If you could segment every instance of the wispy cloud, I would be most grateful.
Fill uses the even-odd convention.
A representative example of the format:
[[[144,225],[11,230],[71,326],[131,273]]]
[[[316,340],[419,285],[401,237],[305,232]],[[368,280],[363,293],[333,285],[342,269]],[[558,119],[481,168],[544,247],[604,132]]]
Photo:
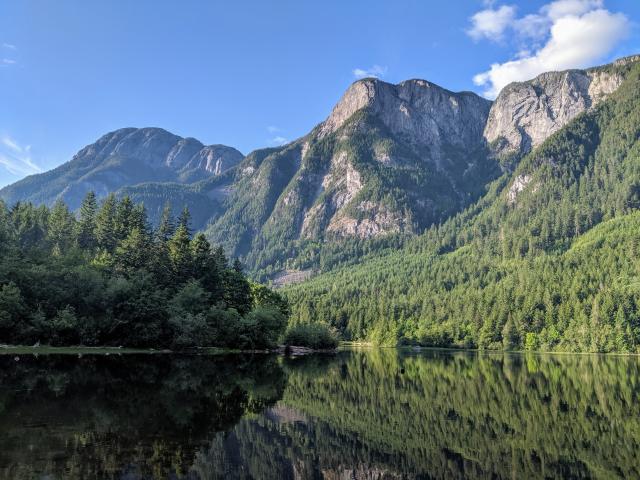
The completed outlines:
[[[268,140],[268,143],[273,146],[281,146],[286,144],[290,142],[289,141],[288,139],[282,136],[276,136]]]
[[[511,60],[503,63],[493,63],[490,69],[474,76],[473,80],[476,85],[485,87],[484,95],[490,98],[495,97],[503,87],[512,82],[528,80],[546,71],[561,70],[591,66],[609,54],[618,43],[628,35],[630,28],[630,21],[624,14],[612,12],[604,8],[604,0],[555,0],[541,7],[538,13],[517,18],[515,6],[506,5],[501,7],[484,10],[471,17],[472,27],[466,32],[474,39],[486,39],[498,42],[502,41],[507,33],[517,49]],[[503,11],[502,17],[497,19],[496,12]],[[482,22],[478,21],[478,16],[484,14]]]
[[[355,77],[359,79],[369,77],[379,78],[387,74],[388,69],[386,66],[374,65],[368,69],[355,68],[352,72]]]
[[[7,56],[6,55],[11,55],[10,51],[11,52],[17,50],[17,48],[15,45],[8,43],[1,43],[2,48],[0,50],[4,51],[5,55],[0,54],[0,67],[7,67],[13,65],[17,63],[14,59]]]
[[[278,127],[274,125],[271,125],[267,127],[267,131],[270,133],[276,133],[281,131],[281,128]]]
[[[7,135],[0,137],[0,166],[4,167],[9,173],[22,176],[42,172],[42,168],[33,162],[31,155],[31,147],[28,145],[22,146],[15,140]]]

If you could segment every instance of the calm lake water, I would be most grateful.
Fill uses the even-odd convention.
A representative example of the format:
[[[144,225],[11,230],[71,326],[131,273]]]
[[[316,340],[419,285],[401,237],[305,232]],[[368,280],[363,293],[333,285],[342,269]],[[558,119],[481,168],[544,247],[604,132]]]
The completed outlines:
[[[82,355],[0,356],[0,479],[170,478],[175,479],[255,478],[261,479],[530,478],[640,478],[640,359],[633,357],[553,355],[488,355],[434,351],[410,352],[386,349],[353,351],[291,359],[270,356]]]

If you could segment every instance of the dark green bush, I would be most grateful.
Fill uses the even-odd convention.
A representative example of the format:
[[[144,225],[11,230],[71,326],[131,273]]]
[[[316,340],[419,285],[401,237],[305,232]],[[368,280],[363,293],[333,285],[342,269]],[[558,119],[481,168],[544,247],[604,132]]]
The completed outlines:
[[[306,324],[299,324],[290,326],[285,333],[284,342],[286,346],[301,346],[316,349],[332,349],[337,347],[339,342],[337,334],[334,329],[323,323],[310,323]]]

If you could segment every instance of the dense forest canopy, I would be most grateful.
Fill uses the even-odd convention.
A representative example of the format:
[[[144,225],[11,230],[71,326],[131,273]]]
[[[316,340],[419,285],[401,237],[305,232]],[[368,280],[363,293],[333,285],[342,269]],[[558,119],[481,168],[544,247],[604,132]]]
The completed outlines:
[[[76,217],[61,201],[50,209],[20,202],[9,208],[0,201],[0,344],[101,345],[181,349],[198,346],[213,346],[243,348],[265,348],[274,346],[286,325],[289,306],[278,294],[261,285],[250,283],[238,261],[230,262],[220,247],[214,249],[202,234],[192,235],[189,210],[185,209],[175,220],[169,208],[165,209],[156,230],[149,226],[143,205],[133,203],[127,196],[119,200],[112,194],[99,205],[94,194],[88,193]]]
[[[339,269],[287,290],[287,295],[293,305],[293,321],[323,320],[339,329],[345,338],[392,345],[403,343],[444,346],[517,349],[612,352],[637,352],[640,342],[640,181],[640,64],[627,65],[626,80],[609,99],[581,115],[520,161],[514,172],[504,174],[475,205],[396,250],[353,266]]]

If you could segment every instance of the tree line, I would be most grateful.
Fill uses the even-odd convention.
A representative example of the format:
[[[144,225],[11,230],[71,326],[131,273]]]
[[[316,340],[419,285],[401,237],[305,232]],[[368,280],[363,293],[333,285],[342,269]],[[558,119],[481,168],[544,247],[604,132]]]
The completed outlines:
[[[193,234],[190,225],[190,213],[186,208],[175,218],[167,204],[155,229],[150,226],[144,206],[126,197],[119,200],[112,194],[99,203],[94,192],[89,192],[76,215],[61,201],[50,208],[20,202],[10,208],[0,201],[0,343],[10,344],[93,345],[182,349],[199,346],[213,346],[249,349],[273,347],[286,326],[289,310],[287,303],[281,296],[262,285],[252,283],[247,278],[239,261],[229,261],[221,247],[213,247],[202,233]]]

